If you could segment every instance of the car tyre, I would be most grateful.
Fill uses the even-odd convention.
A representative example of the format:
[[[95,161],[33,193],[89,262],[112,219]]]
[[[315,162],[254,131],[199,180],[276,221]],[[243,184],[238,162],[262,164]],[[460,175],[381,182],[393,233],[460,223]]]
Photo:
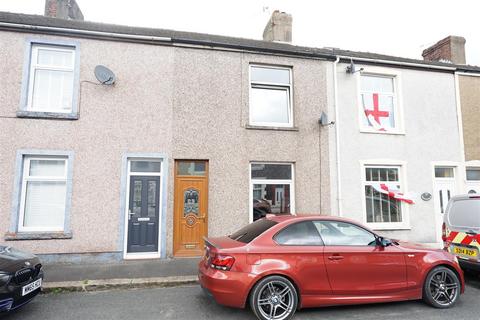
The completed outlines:
[[[436,308],[441,308],[443,309],[452,307],[457,301],[460,295],[461,287],[460,281],[458,275],[450,269],[446,267],[439,266],[431,270],[427,276],[423,288],[423,300],[428,304]]]
[[[258,319],[263,320],[287,320],[292,318],[297,308],[298,302],[298,295],[295,286],[287,278],[280,276],[268,276],[257,283],[252,290],[249,298],[249,302],[253,312]]]

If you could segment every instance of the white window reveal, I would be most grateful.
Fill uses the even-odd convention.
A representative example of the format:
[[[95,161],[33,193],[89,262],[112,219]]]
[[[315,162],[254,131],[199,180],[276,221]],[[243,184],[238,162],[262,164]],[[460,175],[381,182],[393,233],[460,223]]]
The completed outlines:
[[[401,166],[366,165],[364,168],[364,180],[363,184],[365,200],[366,222],[376,229],[394,229],[408,227],[408,222],[404,213],[405,209],[402,202],[413,204],[413,200],[402,193],[403,187],[401,177]]]
[[[250,98],[249,121],[251,125],[261,126],[282,127],[293,127],[292,97],[292,80],[290,68],[277,67],[257,66],[250,66]]]
[[[267,214],[290,214],[295,212],[294,207],[294,181],[293,164],[265,163],[251,163],[251,183],[250,190],[252,199],[251,210],[254,221],[263,217]]]
[[[382,133],[393,132],[399,131],[399,117],[396,88],[396,77],[392,76],[368,74],[362,74],[360,77],[360,92],[361,124],[363,130]]]
[[[42,232],[59,231],[63,231],[65,218],[67,191],[67,166],[68,162],[66,157],[25,157],[24,160],[21,201],[21,205],[18,230],[22,232],[38,231]]]
[[[27,111],[40,112],[68,113],[72,112],[75,62],[75,48],[67,46],[58,46],[39,44],[33,44],[31,48],[31,56],[29,73],[28,92]]]

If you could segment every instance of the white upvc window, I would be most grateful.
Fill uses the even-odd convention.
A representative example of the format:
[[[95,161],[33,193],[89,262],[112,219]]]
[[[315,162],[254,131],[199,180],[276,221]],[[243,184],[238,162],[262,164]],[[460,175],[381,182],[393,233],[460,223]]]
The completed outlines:
[[[480,167],[467,167],[466,170],[466,180],[469,181],[473,181],[480,182]]]
[[[68,164],[67,157],[33,156],[25,156],[24,159],[22,184],[21,185],[21,199],[18,230],[20,232],[55,232],[64,231],[67,193],[67,169]]]
[[[251,221],[254,221],[265,216],[267,214],[295,214],[294,179],[294,166],[290,163],[271,163],[255,162],[250,164],[250,205]]]
[[[400,93],[400,73],[371,73],[366,71],[359,74],[359,102],[360,128],[362,132],[385,133],[403,133],[402,115]]]
[[[403,180],[403,166],[390,164],[386,165],[378,164],[365,164],[362,166],[363,176],[362,186],[363,190],[364,215],[364,220],[368,225],[374,229],[380,230],[409,229],[409,221],[407,212],[407,207],[399,200],[395,199],[384,193],[377,191],[386,187],[391,190],[398,190],[403,193],[405,188]]]
[[[29,73],[26,111],[37,112],[71,113],[73,109],[73,96],[74,84],[75,62],[75,47],[40,44],[32,44],[31,48]]]
[[[292,88],[292,72],[291,68],[274,66],[250,65],[250,93],[249,116],[249,124],[255,126],[282,127],[293,127]]]

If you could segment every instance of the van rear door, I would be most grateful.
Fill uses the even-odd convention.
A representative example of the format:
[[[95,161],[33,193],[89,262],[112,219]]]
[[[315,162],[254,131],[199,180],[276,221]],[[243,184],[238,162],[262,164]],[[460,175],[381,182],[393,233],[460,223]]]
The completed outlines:
[[[460,258],[477,261],[480,260],[480,197],[474,196],[466,196],[453,199],[452,200],[447,211],[446,220],[447,238],[450,243],[448,250]]]

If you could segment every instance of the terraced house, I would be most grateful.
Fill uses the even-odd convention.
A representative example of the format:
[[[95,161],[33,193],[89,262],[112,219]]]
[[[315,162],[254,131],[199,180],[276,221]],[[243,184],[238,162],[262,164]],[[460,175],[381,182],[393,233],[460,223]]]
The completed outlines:
[[[84,21],[79,7],[62,8],[62,1],[47,1],[45,16],[0,13],[0,63],[1,67],[0,108],[0,193],[2,242],[40,254],[45,261],[111,260],[197,256],[204,250],[202,237],[227,234],[266,214],[322,213],[351,217],[392,236],[429,243],[438,243],[441,209],[449,198],[441,191],[453,168],[458,171],[454,193],[465,190],[466,182],[458,177],[465,170],[462,127],[459,115],[458,72],[477,74],[479,69],[456,63],[416,60],[334,49],[310,48],[291,45],[291,15],[275,11],[265,29],[262,41],[167,30],[111,25]]]

